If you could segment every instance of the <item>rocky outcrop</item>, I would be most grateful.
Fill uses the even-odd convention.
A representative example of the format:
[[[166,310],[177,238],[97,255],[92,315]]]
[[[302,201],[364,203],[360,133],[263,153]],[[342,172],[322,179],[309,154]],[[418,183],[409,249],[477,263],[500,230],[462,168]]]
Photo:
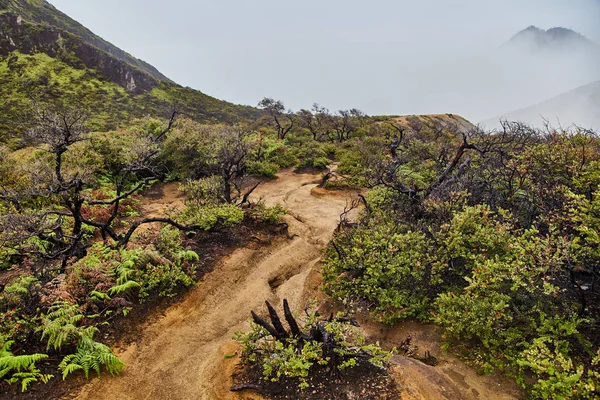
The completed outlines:
[[[159,84],[159,80],[151,75],[97,47],[77,36],[58,28],[48,25],[34,23],[25,21],[21,16],[14,13],[9,12],[0,15],[0,56],[6,56],[15,51],[27,54],[32,54],[43,52],[54,58],[59,58],[74,67],[95,69],[107,79],[124,87],[132,94],[147,92]]]

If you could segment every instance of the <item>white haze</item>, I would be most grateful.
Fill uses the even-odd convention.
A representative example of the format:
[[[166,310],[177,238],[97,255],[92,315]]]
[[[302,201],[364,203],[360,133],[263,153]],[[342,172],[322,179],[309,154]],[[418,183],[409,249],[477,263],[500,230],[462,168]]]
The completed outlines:
[[[54,5],[107,40],[155,66],[176,82],[231,102],[254,105],[265,95],[281,99],[292,109],[306,108],[316,101],[334,110],[356,106],[369,114],[457,113],[475,122],[546,100],[568,90],[600,79],[600,66],[597,58],[564,53],[532,58],[526,51],[509,52],[499,49],[512,35],[532,24],[545,29],[556,26],[571,28],[600,43],[600,0],[464,0],[456,1],[438,0],[406,1],[310,0],[300,1],[270,0],[174,0],[167,2],[156,0],[106,0],[96,2],[77,0],[50,0]]]

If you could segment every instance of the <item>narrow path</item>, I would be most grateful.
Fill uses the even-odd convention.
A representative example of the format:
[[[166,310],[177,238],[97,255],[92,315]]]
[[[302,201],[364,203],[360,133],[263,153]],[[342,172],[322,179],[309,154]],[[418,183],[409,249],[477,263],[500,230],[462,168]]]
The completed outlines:
[[[236,360],[230,357],[238,348],[231,340],[235,331],[247,330],[250,310],[264,310],[264,299],[280,305],[283,298],[287,298],[295,311],[302,310],[311,296],[316,296],[327,302],[326,296],[319,292],[320,275],[312,270],[322,259],[322,251],[330,239],[350,195],[342,192],[333,193],[315,189],[321,176],[283,171],[278,179],[259,186],[253,196],[254,200],[262,198],[266,205],[283,204],[289,211],[284,220],[289,224],[288,237],[277,237],[271,244],[258,248],[240,248],[222,260],[182,302],[169,308],[164,317],[148,324],[137,342],[115,351],[127,365],[121,376],[96,378],[83,387],[76,397],[80,399],[145,400],[261,400],[261,396],[245,393],[233,393],[229,391]],[[431,367],[409,358],[395,357],[393,373],[403,390],[401,400],[514,400],[523,396],[513,382],[502,376],[481,376],[454,356],[440,353],[439,343],[441,336],[438,327],[409,322],[393,327],[385,327],[364,318],[362,328],[371,341],[378,341],[387,347],[397,346],[409,333],[422,350],[429,350],[441,361],[439,366]],[[176,186],[169,186],[154,201],[143,204],[145,212],[159,212],[166,207],[181,205]]]
[[[287,171],[281,173],[278,179],[261,185],[254,193],[254,198],[262,198],[268,206],[280,202],[290,211],[285,220],[289,225],[288,238],[276,238],[271,245],[258,249],[241,248],[225,259],[187,297],[185,301],[168,309],[164,317],[146,327],[139,341],[117,352],[127,366],[119,377],[95,379],[85,386],[77,397],[81,399],[213,399],[240,398],[228,392],[228,375],[222,368],[224,357],[231,348],[231,337],[235,331],[247,329],[250,310],[262,310],[265,298],[279,304],[285,296],[295,310],[304,307],[304,286],[311,269],[321,258],[323,249],[334,231],[340,214],[344,208],[348,195],[314,196],[310,194],[319,179],[319,175],[297,174]]]

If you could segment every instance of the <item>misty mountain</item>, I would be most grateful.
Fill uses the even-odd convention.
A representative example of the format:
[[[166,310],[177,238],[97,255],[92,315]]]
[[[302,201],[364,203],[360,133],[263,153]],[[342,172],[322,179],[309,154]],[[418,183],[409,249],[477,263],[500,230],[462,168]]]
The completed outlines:
[[[516,47],[528,50],[533,53],[572,51],[581,51],[589,53],[597,53],[600,57],[600,46],[584,36],[570,29],[560,27],[556,27],[545,30],[539,28],[535,26],[530,26],[513,36],[504,46],[505,48]]]
[[[600,45],[578,33],[566,28],[553,28],[546,30],[531,26],[515,35],[501,47],[499,53],[507,65],[505,71],[511,71],[502,77],[505,85],[513,91],[511,106],[504,105],[505,109],[497,111],[495,117],[486,119],[483,124],[490,127],[498,126],[500,118],[524,122],[540,127],[547,120],[554,125],[560,124],[564,126],[577,125],[596,129],[600,128]],[[513,86],[516,80],[518,87]]]
[[[199,121],[236,121],[242,118],[256,116],[259,112],[255,108],[235,105],[209,96],[199,91],[183,87],[171,81],[150,64],[138,59],[99,37],[83,26],[55,8],[45,0],[0,0],[0,113],[3,117],[0,123],[0,140],[10,137],[22,116],[32,101],[60,103],[85,108],[95,116],[93,121],[98,129],[110,129],[120,126],[133,118],[150,115],[166,115],[174,107]]]
[[[600,130],[600,80],[591,84],[583,86],[560,95],[541,103],[528,107],[507,113],[482,123],[486,126],[495,128],[499,123],[500,119],[506,119],[510,121],[521,121],[536,126],[541,126],[546,119],[551,125],[556,126],[560,125],[564,127],[575,125],[585,128],[591,128],[596,130]]]
[[[568,92],[600,80],[600,46],[587,38],[571,30],[563,28],[555,28],[544,30],[534,27],[529,27],[508,39],[504,44],[476,60],[466,67],[461,82],[464,88],[463,93],[468,93],[471,100],[472,113],[461,110],[463,114],[475,121],[497,121],[499,115],[511,115],[511,111],[528,108],[532,105],[542,103]],[[546,117],[552,119],[558,116],[549,113]]]

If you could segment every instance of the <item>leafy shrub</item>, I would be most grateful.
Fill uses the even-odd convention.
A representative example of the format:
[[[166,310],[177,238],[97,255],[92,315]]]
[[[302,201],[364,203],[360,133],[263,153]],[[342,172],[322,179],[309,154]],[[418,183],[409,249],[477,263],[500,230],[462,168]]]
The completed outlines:
[[[178,253],[183,250],[183,246],[181,236],[181,232],[177,229],[169,225],[164,225],[161,229],[158,234],[155,244],[156,248],[160,253],[174,256]]]
[[[208,205],[215,205],[223,202],[222,184],[222,180],[220,177],[213,175],[213,176],[187,181],[182,185],[182,189],[186,196],[187,201],[203,206]]]
[[[263,176],[269,178],[275,178],[279,168],[277,164],[270,162],[252,161],[247,164],[247,170],[248,174],[256,176]]]
[[[281,222],[283,215],[288,211],[282,206],[279,203],[274,206],[270,207],[265,206],[264,203],[260,202],[252,206],[249,212],[250,216],[258,220],[274,225]]]
[[[309,388],[308,379],[315,366],[327,366],[341,370],[354,367],[362,360],[368,360],[371,364],[382,367],[388,361],[392,354],[384,351],[377,345],[367,345],[364,337],[343,318],[320,320],[316,313],[310,313],[302,330],[311,334],[302,334],[295,318],[291,316],[287,301],[283,301],[286,314],[286,319],[290,325],[295,327],[290,335],[286,333],[281,337],[275,336],[273,330],[279,331],[284,330],[279,319],[271,305],[267,302],[273,323],[273,327],[266,328],[267,324],[254,314],[251,324],[251,331],[247,333],[237,332],[233,338],[242,344],[241,361],[246,365],[259,365],[262,369],[263,379],[275,382],[285,377],[297,379],[300,389]],[[294,329],[300,330],[294,333]],[[257,321],[261,322],[260,326]]]
[[[586,369],[583,365],[574,365],[572,356],[569,352],[570,344],[566,341],[550,337],[541,337],[535,340],[522,352],[522,357],[517,360],[519,366],[533,372],[539,379],[531,386],[531,392],[535,397],[547,399],[596,399],[600,388],[600,349],[592,360],[590,367]]]
[[[116,264],[115,270],[118,275],[117,285],[110,289],[113,294],[135,289],[139,289],[138,297],[142,300],[152,293],[157,292],[160,297],[173,297],[180,288],[190,286],[194,284],[193,276],[195,272],[193,265],[189,265],[189,261],[198,261],[198,255],[192,251],[181,250],[175,253],[173,261],[167,259],[159,253],[151,248],[144,249],[120,250],[120,262]]]
[[[337,245],[328,248],[324,263],[325,291],[333,297],[347,301],[363,300],[373,304],[372,315],[378,320],[390,323],[411,316],[426,318],[434,291],[430,288],[438,281],[432,271],[432,267],[436,260],[429,251],[431,244],[425,235],[409,231],[404,227],[390,222],[377,220],[348,236],[340,235],[336,238]]]
[[[188,225],[196,226],[200,229],[207,231],[235,225],[243,221],[244,213],[241,208],[233,204],[221,204],[212,206],[203,206],[189,205],[182,211],[178,217],[179,220]]]

